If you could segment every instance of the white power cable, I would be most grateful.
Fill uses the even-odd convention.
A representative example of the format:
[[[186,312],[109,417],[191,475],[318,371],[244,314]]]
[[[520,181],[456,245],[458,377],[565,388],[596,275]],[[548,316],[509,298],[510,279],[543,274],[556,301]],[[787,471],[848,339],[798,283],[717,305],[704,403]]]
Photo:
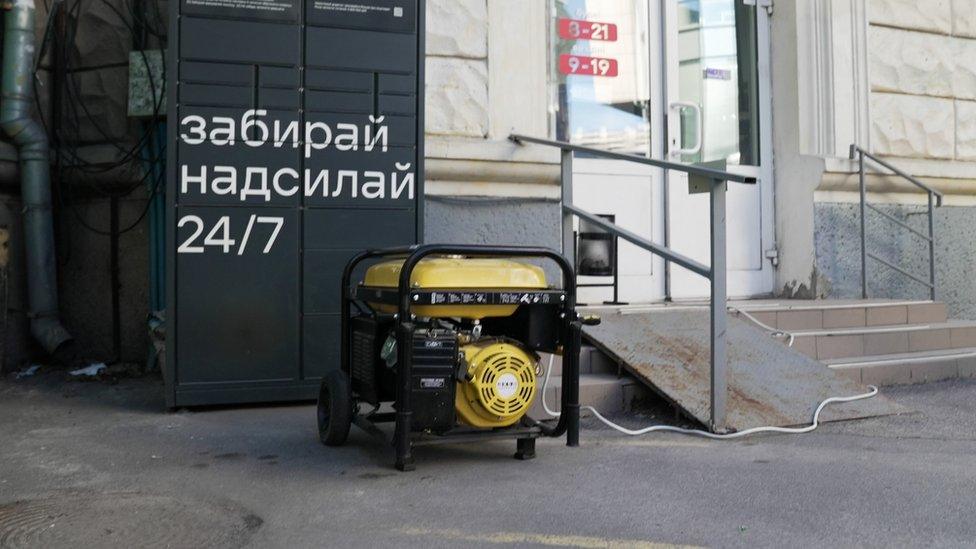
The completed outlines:
[[[830,404],[861,400],[873,397],[879,393],[877,386],[869,386],[870,392],[848,397],[831,397],[824,400],[819,404],[813,415],[812,423],[808,426],[791,428],[770,426],[752,428],[733,433],[723,434],[717,434],[701,430],[683,428],[665,425],[652,426],[637,430],[631,430],[614,423],[606,418],[591,406],[581,406],[581,408],[591,411],[595,417],[608,426],[626,435],[636,436],[654,432],[672,432],[720,440],[735,439],[753,434],[766,432],[792,434],[802,434],[811,432],[819,427],[819,417],[823,409]],[[545,411],[553,417],[559,417],[559,413],[550,410],[546,401],[546,392],[555,355],[550,355],[549,361],[542,387],[542,404]]]
[[[760,321],[756,317],[744,310],[733,307],[728,307],[728,311],[744,316],[761,328],[769,332],[774,337],[788,337],[787,346],[792,347],[796,336],[791,332],[771,327]]]
[[[543,382],[541,399],[543,408],[546,413],[553,417],[559,417],[560,413],[552,411],[548,405],[546,399],[546,394],[551,372],[555,355],[551,354],[549,357],[548,366],[546,370]]]

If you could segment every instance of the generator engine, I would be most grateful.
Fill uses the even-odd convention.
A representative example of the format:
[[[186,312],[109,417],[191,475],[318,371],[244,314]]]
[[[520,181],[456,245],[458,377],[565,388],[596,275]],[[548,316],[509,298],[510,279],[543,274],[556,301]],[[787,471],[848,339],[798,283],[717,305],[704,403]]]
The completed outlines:
[[[504,427],[516,423],[531,407],[537,391],[536,382],[538,371],[538,361],[535,354],[525,350],[518,343],[489,338],[478,342],[463,345],[461,355],[461,367],[458,371],[457,390],[455,405],[460,420],[469,426],[487,428]]]
[[[492,304],[480,302],[473,296],[470,303],[454,303],[465,296],[445,293],[438,304],[419,305],[414,308],[417,326],[412,347],[412,390],[413,430],[439,433],[446,432],[459,424],[484,429],[505,427],[515,424],[528,412],[536,396],[539,361],[535,349],[554,346],[554,341],[544,341],[538,336],[547,331],[551,340],[555,331],[536,329],[532,339],[533,303]],[[508,260],[453,257],[437,257],[424,260],[414,269],[412,288],[463,290],[467,288],[488,288],[514,291],[548,288],[544,271],[535,265]],[[373,322],[358,322],[376,337],[376,331],[385,332],[383,345],[376,351],[376,346],[353,345],[353,389],[381,400],[380,395],[368,389],[377,384],[392,388],[396,374],[397,350],[393,319],[389,317],[395,308],[382,303],[369,303],[378,314],[376,327]],[[402,261],[389,261],[369,267],[363,285],[369,288],[395,288],[399,277]],[[542,322],[541,314],[536,314],[536,325]],[[352,337],[357,338],[357,324]]]
[[[531,459],[535,454],[535,438],[566,435],[569,446],[578,444],[578,362],[581,327],[584,320],[575,311],[575,275],[569,262],[557,252],[543,248],[442,245],[423,246],[362,252],[347,263],[342,280],[341,347],[340,368],[325,375],[319,391],[318,416],[320,440],[331,447],[345,443],[351,423],[378,437],[385,437],[378,423],[395,423],[392,439],[399,470],[413,469],[412,445],[470,441],[486,438],[514,438],[517,443],[516,459]],[[565,358],[560,401],[567,410],[556,419],[528,417],[540,389],[540,353],[562,354]],[[562,271],[563,288],[551,287],[541,266],[508,257],[531,257],[551,261]],[[365,269],[360,283],[352,286],[357,266],[368,260],[381,260]]]

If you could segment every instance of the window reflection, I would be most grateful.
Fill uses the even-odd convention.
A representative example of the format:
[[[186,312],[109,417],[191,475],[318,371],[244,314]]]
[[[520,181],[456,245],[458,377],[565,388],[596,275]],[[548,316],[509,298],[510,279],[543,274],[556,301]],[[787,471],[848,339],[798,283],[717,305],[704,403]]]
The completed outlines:
[[[581,145],[640,155],[649,155],[652,128],[649,123],[650,95],[648,9],[660,9],[659,1],[637,0],[552,0],[552,78],[556,94],[553,107],[557,138]],[[755,7],[744,5],[741,0],[668,0],[677,4],[677,50],[678,76],[678,99],[695,103],[702,108],[702,121],[696,120],[694,110],[681,110],[682,147],[694,145],[697,124],[702,123],[702,147],[700,153],[681,157],[686,162],[725,160],[728,164],[759,165],[758,87]],[[573,69],[581,69],[586,59],[612,60],[617,64],[613,76],[600,75],[598,71],[570,71],[559,62],[564,56],[573,56]],[[593,23],[606,23],[616,26],[614,40],[596,40],[581,36],[580,28]],[[573,35],[560,31],[560,19],[568,26],[572,22]],[[657,49],[654,55],[664,55]]]
[[[702,146],[700,154],[683,156],[682,160],[688,162],[724,160],[729,164],[758,165],[758,75],[756,71],[756,54],[755,7],[744,5],[740,0],[678,0],[678,37],[679,93],[681,100],[693,102],[702,107]],[[682,111],[682,142],[687,144],[694,140],[696,121],[692,112]]]
[[[556,133],[558,139],[596,148],[647,156],[650,148],[650,128],[647,115],[650,88],[648,55],[647,0],[554,0],[553,21],[554,66],[552,72],[558,92],[556,114]],[[589,23],[604,23],[616,27],[614,40],[562,37],[559,31],[560,19]],[[560,67],[560,56],[573,56],[575,60],[594,58],[616,62],[617,70],[614,76],[599,76],[600,70],[567,74],[566,66]],[[574,23],[574,36],[580,23]],[[577,60],[573,68],[580,67]]]

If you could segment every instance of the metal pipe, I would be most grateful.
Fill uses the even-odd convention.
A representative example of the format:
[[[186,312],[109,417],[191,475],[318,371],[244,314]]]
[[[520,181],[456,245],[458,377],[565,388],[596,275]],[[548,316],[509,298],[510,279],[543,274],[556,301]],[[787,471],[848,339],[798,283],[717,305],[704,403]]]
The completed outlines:
[[[623,239],[628,242],[659,256],[663,257],[680,266],[703,277],[709,278],[712,269],[690,258],[656,244],[649,240],[626,229],[620,227],[571,204],[563,204],[563,209],[611,234]]]
[[[579,377],[580,373],[581,323],[575,319],[567,318],[563,320],[566,324],[568,336],[564,346],[563,358],[564,362],[563,384],[564,388],[562,396],[560,419],[566,416],[567,447],[579,447],[580,426]]]
[[[2,80],[0,87],[0,129],[13,140],[18,149],[20,162],[27,272],[29,313],[32,334],[48,353],[52,354],[72,339],[59,320],[56,264],[51,206],[50,167],[48,137],[43,127],[33,114],[33,65],[35,50],[35,0],[14,0],[4,17]]]
[[[931,238],[924,233],[905,223],[875,206],[867,202],[866,207],[884,218],[918,236],[926,240],[931,240]],[[929,196],[931,200],[931,195],[929,195]]]
[[[862,299],[868,299],[867,278],[866,224],[866,194],[865,179],[864,152],[857,149],[859,172],[860,214],[861,278]],[[855,148],[852,145],[852,153]]]
[[[916,276],[874,254],[870,252],[866,255],[870,258],[875,260],[889,268],[931,289],[934,285],[918,276]]]
[[[930,191],[928,194],[928,242],[929,248],[930,290],[930,300],[936,301],[936,276],[934,230],[934,212],[933,195]]]
[[[863,157],[867,157],[874,162],[886,168],[895,174],[903,178],[929,193],[934,194],[937,200],[937,205],[941,207],[944,195],[941,192],[930,187],[913,176],[907,173],[856,145],[851,145],[851,160],[855,153],[861,155],[861,162],[863,162]]]
[[[728,387],[727,382],[727,300],[726,200],[727,182],[715,180],[710,188],[710,230],[711,234],[710,305],[711,368],[710,413],[711,430],[715,433],[726,433],[726,415]]]
[[[665,169],[662,172],[662,196],[663,228],[663,246],[670,249],[671,245],[670,214],[670,197],[669,170]],[[672,269],[671,262],[665,257],[663,270],[664,282],[664,302],[673,302],[672,287]]]
[[[537,138],[518,134],[513,134],[508,137],[513,142],[519,144],[528,143],[556,147],[566,151],[580,152],[608,159],[615,159],[667,169],[672,169],[678,171],[711,179],[748,184],[757,184],[757,177],[733,173],[698,165],[664,161],[632,154],[619,153],[553,140]]]
[[[573,204],[573,152],[568,150],[561,150],[561,203],[564,205],[569,204]],[[574,267],[577,265],[575,238],[573,223],[573,217],[571,213],[563,209],[560,213],[562,217],[562,251],[564,256],[569,259]]]

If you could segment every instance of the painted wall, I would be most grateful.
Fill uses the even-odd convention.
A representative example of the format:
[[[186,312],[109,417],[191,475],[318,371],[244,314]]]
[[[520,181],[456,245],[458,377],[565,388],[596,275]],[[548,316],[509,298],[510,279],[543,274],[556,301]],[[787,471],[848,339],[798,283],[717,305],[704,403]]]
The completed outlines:
[[[776,237],[779,254],[779,263],[776,273],[775,293],[785,297],[812,298],[821,296],[822,292],[815,266],[816,255],[814,239],[814,195],[824,169],[824,161],[816,155],[804,154],[802,144],[804,133],[809,131],[809,124],[803,119],[804,105],[811,102],[804,92],[813,61],[809,45],[801,40],[816,30],[811,28],[808,6],[791,2],[781,2],[771,20],[771,43],[777,45],[771,49],[771,88],[773,116],[773,152],[774,158]]]

